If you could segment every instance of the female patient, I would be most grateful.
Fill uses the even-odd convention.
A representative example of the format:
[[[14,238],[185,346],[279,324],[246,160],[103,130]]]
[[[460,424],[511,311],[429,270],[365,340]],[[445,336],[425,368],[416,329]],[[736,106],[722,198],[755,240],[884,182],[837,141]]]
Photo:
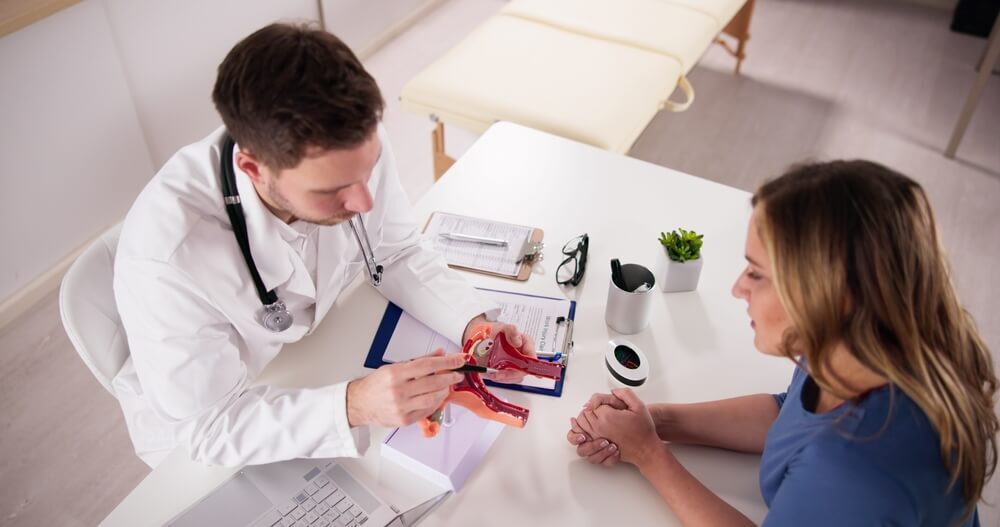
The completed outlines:
[[[979,525],[976,504],[996,464],[997,417],[993,409],[997,381],[989,353],[972,320],[958,302],[937,237],[932,211],[921,187],[909,178],[867,161],[840,161],[798,167],[758,189],[746,242],[747,269],[735,282],[732,293],[747,302],[756,348],[764,354],[791,358],[799,363],[787,392],[773,396],[761,394],[696,404],[643,404],[629,389],[594,395],[571,425],[567,438],[588,461],[610,466],[620,460],[635,464],[685,525],[751,525],[751,521],[705,488],[672,455],[667,441],[704,445],[762,454],[759,481],[769,511],[764,525]]]

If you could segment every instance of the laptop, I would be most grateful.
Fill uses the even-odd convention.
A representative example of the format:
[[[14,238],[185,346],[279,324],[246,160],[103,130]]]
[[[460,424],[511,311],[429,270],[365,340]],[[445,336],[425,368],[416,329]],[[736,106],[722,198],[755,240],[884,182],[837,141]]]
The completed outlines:
[[[333,459],[296,459],[272,464],[246,467],[227,480],[212,492],[167,523],[171,527],[412,527],[424,518],[447,498],[452,492],[445,492],[403,513],[388,505]]]

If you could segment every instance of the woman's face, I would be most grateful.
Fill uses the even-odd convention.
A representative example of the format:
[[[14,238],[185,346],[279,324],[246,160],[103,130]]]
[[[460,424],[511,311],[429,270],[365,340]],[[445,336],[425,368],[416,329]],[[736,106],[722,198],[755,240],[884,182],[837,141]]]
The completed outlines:
[[[747,302],[751,325],[755,332],[754,345],[760,352],[771,355],[782,355],[779,351],[783,335],[790,325],[786,312],[780,301],[774,282],[767,252],[758,235],[757,224],[758,210],[755,209],[749,225],[746,242],[745,254],[748,266],[739,276],[732,288],[732,293],[735,297],[743,299]]]

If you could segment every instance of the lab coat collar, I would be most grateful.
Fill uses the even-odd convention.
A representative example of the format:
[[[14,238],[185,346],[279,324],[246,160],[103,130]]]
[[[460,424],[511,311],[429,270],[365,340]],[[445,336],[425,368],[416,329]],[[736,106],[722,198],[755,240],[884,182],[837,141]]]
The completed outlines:
[[[286,289],[292,292],[315,298],[316,290],[308,272],[294,273],[295,265],[292,259],[292,251],[282,235],[282,228],[295,231],[279,219],[268,209],[259,196],[249,177],[235,164],[235,157],[239,145],[234,148],[233,161],[234,173],[246,220],[251,253],[265,287],[272,290],[288,282]]]

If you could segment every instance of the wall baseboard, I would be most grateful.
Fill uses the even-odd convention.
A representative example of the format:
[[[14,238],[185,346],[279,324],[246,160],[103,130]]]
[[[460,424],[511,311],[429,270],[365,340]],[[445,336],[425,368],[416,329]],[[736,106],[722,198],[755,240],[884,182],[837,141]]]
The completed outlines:
[[[375,53],[400,34],[408,29],[418,21],[447,0],[428,0],[405,17],[392,25],[356,53],[360,61],[365,61]]]
[[[53,291],[58,289],[66,272],[84,250],[97,240],[106,230],[102,230],[92,238],[60,260],[53,266],[0,303],[0,331],[4,330],[7,326],[35,307],[42,299]]]

